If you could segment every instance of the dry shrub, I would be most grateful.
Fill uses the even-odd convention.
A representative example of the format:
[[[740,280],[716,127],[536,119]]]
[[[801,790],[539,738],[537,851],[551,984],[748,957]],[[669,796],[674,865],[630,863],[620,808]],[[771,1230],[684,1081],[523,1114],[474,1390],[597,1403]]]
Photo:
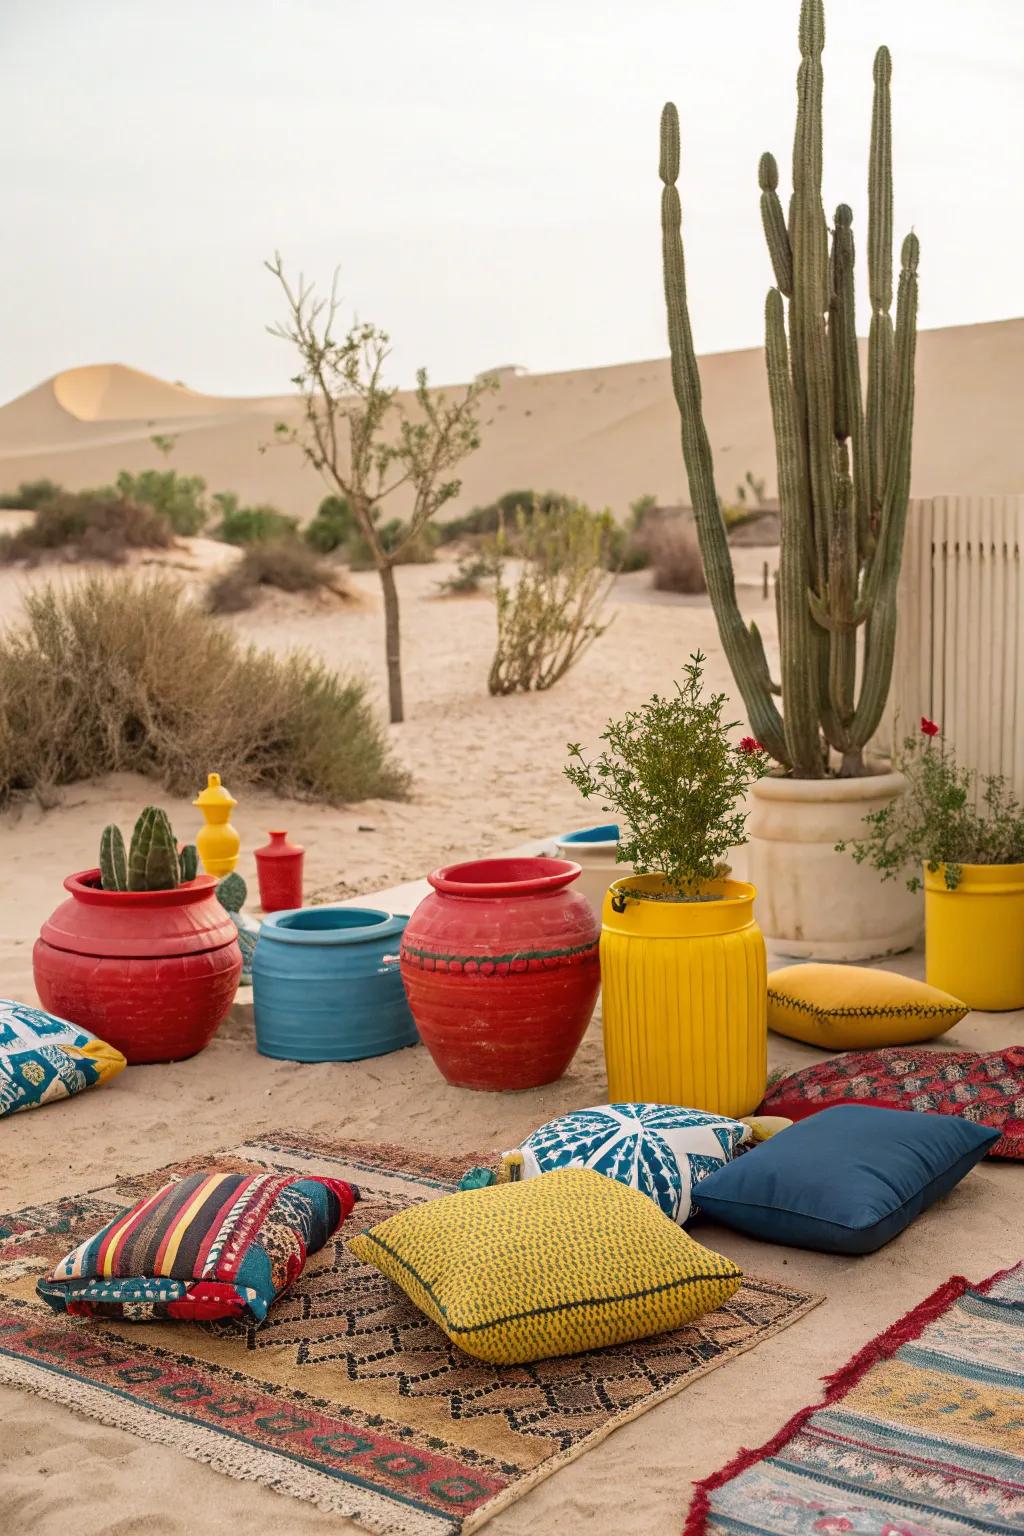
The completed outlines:
[[[215,579],[209,587],[207,600],[210,611],[222,614],[241,611],[254,605],[262,587],[273,587],[289,593],[311,592],[327,588],[341,595],[346,591],[340,574],[311,548],[295,536],[251,544],[247,547],[241,560]]]
[[[684,594],[701,594],[707,591],[702,561],[695,528],[689,520],[678,516],[658,520],[647,527],[645,541],[653,573],[652,584],[658,590]]]
[[[36,508],[32,522],[0,539],[0,561],[37,563],[48,556],[122,563],[132,549],[168,549],[174,542],[174,532],[167,517],[149,505],[112,492],[63,493],[43,502]]]
[[[269,788],[283,795],[340,804],[370,797],[403,798],[408,778],[392,759],[383,727],[369,705],[363,683],[337,675],[308,653],[296,652],[282,658],[241,643],[232,632],[184,597],[177,583],[165,576],[148,577],[92,577],[67,587],[47,586],[25,595],[26,622],[0,636],[0,803],[30,791],[45,803],[59,786],[111,772],[136,772],[159,779],[170,792],[194,790],[214,768],[230,782]]]
[[[518,514],[511,535],[499,534],[495,590],[499,636],[487,684],[492,694],[505,695],[520,691],[543,691],[554,685],[607,626],[599,617],[612,580],[607,573],[611,520],[576,503],[549,511],[538,507]],[[522,560],[515,586],[506,585],[503,556],[510,543]]]

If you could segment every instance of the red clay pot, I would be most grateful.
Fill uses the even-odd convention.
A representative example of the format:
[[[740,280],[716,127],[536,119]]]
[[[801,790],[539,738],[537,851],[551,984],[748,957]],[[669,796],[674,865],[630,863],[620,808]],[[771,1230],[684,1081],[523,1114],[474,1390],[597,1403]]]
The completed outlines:
[[[216,879],[204,874],[171,890],[144,892],[102,891],[97,868],[69,876],[63,883],[70,895],[43,925],[33,953],[34,983],[44,1008],[91,1031],[121,1051],[130,1063],[177,1061],[204,1049],[231,1007],[243,963],[234,924],[215,896]]]
[[[446,1079],[454,1085],[487,1090],[524,1090],[555,1081],[567,1069],[587,1027],[599,990],[598,925],[586,897],[568,888],[582,871],[577,863],[543,858],[478,860],[437,870],[428,877],[434,889],[415,910],[405,930],[400,947],[401,974],[419,1034]]]
[[[303,904],[302,888],[304,848],[287,842],[287,833],[283,831],[269,831],[270,842],[261,848],[254,850],[262,910],[267,913],[301,908]]]

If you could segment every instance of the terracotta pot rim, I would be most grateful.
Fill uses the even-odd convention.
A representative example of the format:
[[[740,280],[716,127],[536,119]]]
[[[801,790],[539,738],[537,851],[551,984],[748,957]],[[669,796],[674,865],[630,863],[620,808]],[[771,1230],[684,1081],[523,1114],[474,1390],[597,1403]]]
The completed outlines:
[[[852,778],[835,777],[816,779],[787,776],[769,776],[754,783],[751,788],[752,797],[767,800],[813,804],[873,800],[886,793],[897,795],[906,784],[905,775],[889,767],[881,767],[879,771]]]
[[[440,893],[473,898],[490,898],[544,893],[557,890],[568,885],[582,873],[582,866],[571,860],[524,856],[520,858],[499,858],[465,861],[435,869],[427,877],[431,886]],[[492,878],[467,878],[465,871],[491,871]]]
[[[190,881],[168,889],[152,891],[105,891],[97,884],[101,870],[97,867],[68,875],[63,882],[64,887],[76,900],[93,905],[118,904],[125,907],[156,908],[190,904],[204,899],[219,883],[213,875],[201,874]]]

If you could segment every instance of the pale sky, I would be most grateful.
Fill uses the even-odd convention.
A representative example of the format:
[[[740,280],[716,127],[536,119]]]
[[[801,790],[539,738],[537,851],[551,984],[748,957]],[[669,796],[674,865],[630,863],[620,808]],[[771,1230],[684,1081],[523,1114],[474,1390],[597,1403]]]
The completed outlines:
[[[281,306],[261,259],[279,247],[291,269],[328,281],[336,264],[350,305],[393,334],[395,382],[407,383],[421,362],[439,384],[509,361],[538,371],[606,364],[666,354],[659,246],[658,117],[666,96],[678,102],[683,136],[682,203],[698,351],[758,345],[770,269],[760,230],[756,168],[762,149],[775,151],[787,199],[795,96],[797,0],[149,0],[0,0],[0,153],[3,187],[0,400],[67,366],[117,360],[213,393],[282,393],[293,370],[287,348],[264,331]],[[921,238],[921,325],[932,326],[1003,318],[1024,313],[1024,0],[827,0],[825,206],[850,201],[863,255],[872,51],[883,40],[892,50],[897,244],[912,223]]]

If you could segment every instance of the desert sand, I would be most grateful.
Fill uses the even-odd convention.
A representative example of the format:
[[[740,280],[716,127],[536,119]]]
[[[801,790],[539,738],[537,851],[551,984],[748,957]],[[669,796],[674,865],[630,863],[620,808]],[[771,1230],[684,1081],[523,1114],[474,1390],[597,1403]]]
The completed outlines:
[[[205,478],[211,490],[235,490],[248,502],[270,502],[299,517],[311,516],[324,490],[296,448],[273,443],[275,421],[295,421],[295,397],[227,398],[205,395],[116,364],[68,369],[0,408],[0,491],[24,481],[49,475],[73,490],[110,482],[119,471],[167,465]],[[667,358],[623,365],[534,375],[503,371],[500,391],[485,401],[482,448],[463,466],[463,487],[451,514],[491,500],[511,488],[556,489],[621,514],[641,494],[653,494],[662,505],[688,501]],[[924,331],[919,334],[912,495],[962,494],[995,495],[1024,491],[1024,474],[1016,445],[1024,401],[1024,318]],[[721,495],[728,499],[748,471],[765,479],[768,495],[775,495],[776,467],[762,350],[756,348],[706,356],[700,360],[706,414]],[[176,439],[167,461],[150,440],[156,434]]]
[[[707,601],[655,597],[642,574],[618,583],[613,624],[574,671],[549,694],[492,700],[484,689],[495,617],[487,599],[440,600],[433,594],[441,566],[401,570],[408,720],[391,731],[396,749],[415,772],[413,799],[327,810],[240,793],[235,821],[245,841],[241,869],[252,884],[252,849],[270,826],[284,826],[307,846],[309,898],[334,901],[376,891],[393,910],[406,910],[423,887],[387,892],[441,862],[498,850],[593,820],[560,773],[568,738],[594,744],[605,719],[670,684],[682,658],[699,646],[707,652],[709,681],[730,687]],[[704,1221],[694,1234],[753,1271],[825,1294],[825,1303],[800,1322],[631,1423],[496,1517],[488,1529],[500,1533],[613,1532],[633,1536],[678,1536],[693,1480],[713,1472],[741,1446],[759,1445],[819,1392],[819,1379],[956,1271],[978,1279],[1019,1258],[1019,1168],[987,1162],[887,1248],[869,1258],[837,1258],[755,1243]],[[449,1151],[507,1147],[552,1115],[606,1099],[599,1020],[562,1082],[522,1095],[485,1095],[447,1087],[422,1046],[363,1063],[303,1066],[271,1061],[256,1054],[247,1008],[240,1005],[208,1050],[188,1063],[128,1069],[108,1087],[0,1124],[0,1209],[106,1182],[113,1170],[155,1168],[191,1150],[231,1146],[257,1130],[283,1125]],[[276,1530],[298,1536],[356,1531],[347,1520],[250,1485],[31,1396],[0,1389],[4,1450],[0,1482],[0,1529],[63,1536],[71,1525],[80,1536],[222,1536]],[[0,820],[6,879],[0,892],[0,974],[5,994],[32,1000],[30,949],[40,923],[59,898],[61,874],[93,862],[98,828],[112,817],[125,823],[144,800],[158,798],[185,832],[196,813],[140,780],[120,779],[70,788],[52,811],[29,806]],[[299,641],[381,682],[381,619],[372,577],[358,577],[363,603],[343,611],[276,599],[233,621],[241,631],[276,649]],[[942,1044],[991,1048],[1024,1039],[1024,1015],[971,1015]],[[772,1039],[773,1067],[817,1059],[810,1048]],[[771,640],[774,616],[753,583],[742,597]],[[6,575],[0,588],[0,616],[11,616],[22,577]],[[198,545],[177,559],[200,568],[215,557]],[[922,957],[912,954],[894,964],[919,975]]]

